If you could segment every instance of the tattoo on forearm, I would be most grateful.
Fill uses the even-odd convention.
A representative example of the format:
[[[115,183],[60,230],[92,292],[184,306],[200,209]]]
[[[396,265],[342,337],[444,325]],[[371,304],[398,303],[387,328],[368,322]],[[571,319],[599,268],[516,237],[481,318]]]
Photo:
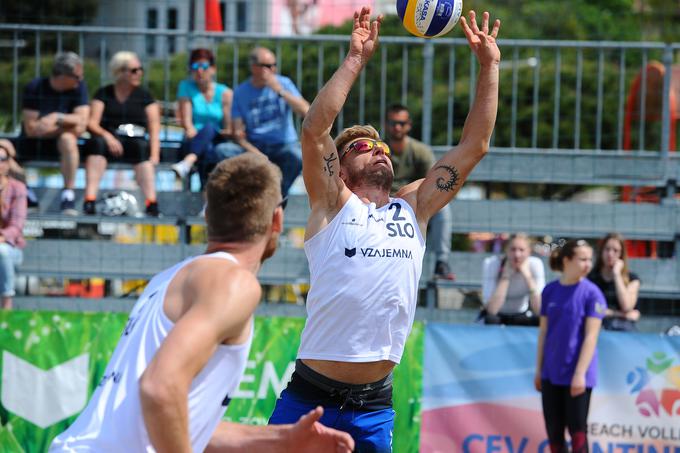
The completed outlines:
[[[442,169],[449,173],[448,181],[446,178],[442,177],[437,178],[436,183],[437,189],[441,191],[448,192],[454,190],[459,183],[460,177],[458,170],[455,167],[443,165],[435,167],[435,170]]]
[[[329,176],[333,176],[334,174],[332,162],[336,160],[337,160],[337,156],[335,153],[331,153],[328,157],[323,158],[325,162],[324,172],[328,172]]]

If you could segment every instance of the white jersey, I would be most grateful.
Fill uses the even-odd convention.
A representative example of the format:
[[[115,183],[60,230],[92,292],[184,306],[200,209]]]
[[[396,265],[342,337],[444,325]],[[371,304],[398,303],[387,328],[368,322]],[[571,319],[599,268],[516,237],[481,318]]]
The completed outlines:
[[[168,286],[178,271],[194,260],[204,257],[217,257],[237,262],[233,256],[224,252],[190,258],[162,272],[153,278],[135,305],[102,379],[87,406],[73,424],[53,441],[49,452],[122,452],[154,452],[143,419],[139,394],[139,379],[174,325],[164,313],[163,304]],[[229,398],[236,390],[245,369],[252,338],[252,325],[251,336],[245,343],[237,345],[220,345],[216,351],[197,376],[192,381],[188,396],[188,415],[190,440],[194,451],[203,451],[226,410]]]
[[[310,266],[311,286],[306,305],[308,317],[302,335],[298,358],[303,359],[316,359],[349,362],[367,362],[388,360],[399,363],[414,320],[425,245],[413,208],[403,199],[391,198],[388,204],[378,209],[374,203],[365,204],[353,194],[333,220],[317,234],[305,242],[305,250]]]

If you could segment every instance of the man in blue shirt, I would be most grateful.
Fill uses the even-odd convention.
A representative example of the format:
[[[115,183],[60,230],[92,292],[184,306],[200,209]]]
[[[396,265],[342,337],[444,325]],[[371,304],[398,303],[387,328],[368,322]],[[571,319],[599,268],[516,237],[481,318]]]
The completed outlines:
[[[236,138],[246,138],[240,143],[249,151],[260,152],[266,155],[270,160],[281,168],[283,174],[282,185],[282,192],[285,197],[290,187],[301,171],[302,165],[300,142],[293,121],[293,113],[305,117],[310,105],[302,96],[295,85],[289,78],[276,73],[276,57],[268,48],[256,47],[249,55],[251,77],[235,89],[232,107],[232,119]]]
[[[41,77],[33,80],[24,88],[22,111],[22,131],[18,143],[18,156],[20,160],[35,159],[50,159],[59,156],[64,183],[64,188],[61,199],[61,209],[64,214],[76,215],[74,189],[76,171],[79,163],[78,136],[85,132],[89,116],[89,109],[87,89],[83,80],[83,64],[79,56],[71,51],[56,55],[50,77]]]

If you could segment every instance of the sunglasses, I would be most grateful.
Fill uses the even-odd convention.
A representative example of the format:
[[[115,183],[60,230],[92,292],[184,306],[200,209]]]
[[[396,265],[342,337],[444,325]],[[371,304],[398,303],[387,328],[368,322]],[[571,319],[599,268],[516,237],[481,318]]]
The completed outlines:
[[[211,66],[210,63],[206,62],[195,62],[190,65],[190,69],[193,71],[198,71],[199,69],[203,70],[207,70]]]
[[[384,142],[379,140],[369,139],[359,139],[351,143],[342,154],[340,158],[344,157],[347,154],[352,151],[362,154],[363,153],[370,152],[377,147],[383,150],[384,153],[389,156],[391,153],[389,146]]]
[[[286,207],[288,202],[288,196],[286,196],[277,204],[277,208],[280,207],[281,207],[284,211]]]
[[[392,120],[388,120],[388,125],[392,127],[399,125],[398,126],[404,127],[410,124],[410,121],[404,121]]]
[[[131,68],[126,69],[132,74],[142,73],[144,70],[145,69],[141,66],[137,67]]]
[[[277,66],[277,64],[275,63],[270,63],[272,64],[266,63],[257,63],[257,66],[262,67],[267,67],[265,68],[271,69]]]

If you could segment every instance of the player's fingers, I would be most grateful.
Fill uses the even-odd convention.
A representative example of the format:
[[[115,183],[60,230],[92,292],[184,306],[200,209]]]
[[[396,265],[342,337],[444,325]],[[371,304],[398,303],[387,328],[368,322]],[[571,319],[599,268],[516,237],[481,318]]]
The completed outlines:
[[[476,19],[476,13],[473,9],[469,12],[470,26],[472,32],[476,34],[479,30]]]
[[[482,31],[486,34],[488,34],[489,30],[489,13],[486,11],[483,12],[482,23]]]
[[[362,10],[361,20],[361,24],[364,28],[369,29],[370,29],[370,14],[371,10],[370,7],[363,7]]]
[[[491,35],[494,39],[497,38],[497,37],[501,24],[500,18],[495,20],[490,36]]]
[[[465,35],[467,39],[471,38],[473,34],[467,22],[466,18],[462,16],[460,20],[461,26]]]
[[[360,13],[359,11],[355,11],[353,19],[353,29],[357,29],[359,26],[359,21]]]
[[[372,40],[376,40],[378,36],[380,27],[382,20],[382,15],[372,22],[371,27],[371,34],[370,36]]]
[[[303,430],[307,428],[312,426],[315,422],[319,420],[323,414],[323,409],[321,406],[317,406],[317,407],[301,417],[298,422],[299,425]]]

